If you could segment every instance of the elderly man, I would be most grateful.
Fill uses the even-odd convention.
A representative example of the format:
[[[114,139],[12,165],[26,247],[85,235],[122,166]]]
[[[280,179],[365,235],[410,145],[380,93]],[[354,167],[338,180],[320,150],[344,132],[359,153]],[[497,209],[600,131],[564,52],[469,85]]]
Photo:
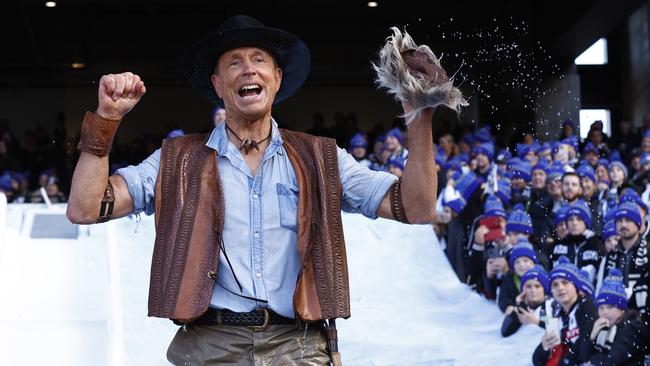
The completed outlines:
[[[149,315],[171,319],[181,326],[167,352],[168,359],[174,364],[235,364],[312,365],[337,361],[335,318],[350,317],[348,275],[340,210],[413,223],[430,223],[435,215],[437,180],[433,154],[431,118],[434,108],[418,108],[407,130],[411,151],[402,180],[384,172],[374,172],[356,163],[353,157],[335,145],[335,140],[279,129],[271,114],[272,106],[292,95],[306,79],[310,63],[309,49],[297,36],[281,30],[267,27],[247,16],[234,16],[222,24],[219,30],[194,44],[182,60],[183,73],[200,93],[226,110],[226,120],[206,135],[188,135],[164,141],[162,147],[139,165],[127,167],[108,177],[108,154],[115,131],[123,118],[140,100],[147,90],[139,76],[129,72],[102,76],[99,85],[99,105],[95,113],[88,112],[83,123],[79,147],[81,155],[74,174],[67,216],[74,222],[88,224],[125,216],[135,212],[156,213],[156,232],[149,297]],[[415,110],[407,100],[403,104],[405,113]]]

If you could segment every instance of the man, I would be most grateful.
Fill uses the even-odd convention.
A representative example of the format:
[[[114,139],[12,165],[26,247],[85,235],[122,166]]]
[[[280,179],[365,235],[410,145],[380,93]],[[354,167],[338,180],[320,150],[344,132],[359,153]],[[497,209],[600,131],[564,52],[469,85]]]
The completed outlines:
[[[559,260],[558,265],[550,272],[551,290],[553,300],[547,310],[546,331],[542,337],[540,345],[535,349],[532,360],[535,366],[543,366],[578,365],[582,364],[579,353],[582,342],[587,341],[597,315],[597,311],[593,302],[590,297],[581,297],[578,291],[579,285],[579,278],[578,269],[563,255]]]
[[[472,153],[473,158],[476,163],[476,168],[475,173],[483,179],[487,181],[491,166],[494,152],[494,145],[490,142],[486,142],[478,145],[473,148]]]
[[[591,166],[585,164],[580,166],[576,169],[576,173],[580,176],[582,197],[586,202],[588,204],[591,211],[592,221],[592,230],[597,235],[602,235],[603,225],[602,212],[600,208],[599,193],[598,195],[596,184],[595,172]]]
[[[619,204],[615,216],[616,228],[620,239],[618,245],[604,257],[600,265],[597,277],[597,290],[601,287],[611,268],[616,268],[622,272],[623,278],[631,308],[638,310],[642,315],[647,316],[647,299],[648,289],[646,279],[650,270],[650,258],[646,240],[641,234],[642,220],[641,211],[638,205],[630,201]]]
[[[73,222],[89,224],[144,211],[148,214],[156,213],[156,242],[153,255],[148,315],[169,318],[182,325],[168,349],[167,357],[174,364],[226,363],[251,365],[264,358],[266,364],[324,364],[330,361],[339,362],[333,319],[350,317],[348,279],[340,210],[414,223],[430,223],[435,215],[437,182],[434,167],[431,119],[434,108],[423,108],[407,127],[412,152],[402,181],[387,173],[373,172],[355,162],[351,156],[336,146],[334,140],[279,129],[271,114],[272,105],[291,96],[302,84],[308,75],[310,60],[308,47],[296,36],[281,30],[267,27],[247,16],[232,16],[217,31],[194,44],[183,57],[183,72],[199,92],[226,110],[226,120],[208,135],[189,135],[164,141],[163,146],[138,166],[130,166],[107,178],[109,145],[121,120],[140,100],[147,90],[138,75],[130,73],[104,75],[99,82],[99,104],[96,113],[88,112],[83,123],[79,148],[82,152],[74,174],[67,215]],[[406,99],[404,109],[407,114],[413,107]],[[326,326],[327,341],[322,334],[321,327]]]
[[[591,211],[584,201],[580,200],[572,204],[567,206],[566,222],[567,234],[565,238],[555,244],[551,257],[554,268],[561,256],[566,256],[579,269],[587,272],[592,283],[594,282],[595,276],[601,259],[605,253],[604,244],[601,237],[594,235],[593,231],[587,229],[592,226]]]
[[[578,174],[574,172],[567,172],[563,174],[561,181],[561,185],[562,195],[567,204],[571,204],[575,203],[580,197],[582,193],[580,178]]]

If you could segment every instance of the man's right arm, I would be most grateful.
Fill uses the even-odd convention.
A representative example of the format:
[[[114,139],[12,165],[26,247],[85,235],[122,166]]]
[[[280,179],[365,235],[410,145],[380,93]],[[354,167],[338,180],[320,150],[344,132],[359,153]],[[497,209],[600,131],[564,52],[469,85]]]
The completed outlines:
[[[102,200],[107,200],[111,195],[107,194],[109,183],[112,188],[112,196],[114,200],[111,218],[122,217],[134,211],[134,203],[128,190],[125,180],[119,175],[108,177],[109,165],[108,152],[118,125],[121,120],[139,101],[146,91],[144,84],[137,75],[128,72],[120,74],[111,74],[102,76],[99,85],[98,97],[99,105],[96,113],[87,113],[81,133],[81,141],[79,145],[81,154],[73,175],[67,211],[67,216],[71,222],[82,224],[90,224],[98,222],[98,218],[108,212],[106,207],[102,207]]]

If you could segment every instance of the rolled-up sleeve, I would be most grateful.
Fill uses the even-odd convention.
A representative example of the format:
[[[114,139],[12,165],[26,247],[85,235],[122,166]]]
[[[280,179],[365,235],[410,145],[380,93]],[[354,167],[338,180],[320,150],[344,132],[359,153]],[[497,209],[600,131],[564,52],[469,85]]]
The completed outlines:
[[[160,158],[160,149],[158,149],[138,165],[133,167],[133,165],[123,168],[117,170],[115,174],[119,175],[126,181],[128,189],[134,203],[135,208],[134,213],[146,212],[145,214],[150,215],[154,213],[154,193],[155,185],[158,173]]]
[[[343,149],[337,148],[339,171],[342,190],[342,208],[344,212],[360,213],[369,218],[374,219],[377,217],[377,210],[382,200],[392,185],[398,178],[390,173],[379,171],[372,171],[365,166],[360,164],[348,153]]]

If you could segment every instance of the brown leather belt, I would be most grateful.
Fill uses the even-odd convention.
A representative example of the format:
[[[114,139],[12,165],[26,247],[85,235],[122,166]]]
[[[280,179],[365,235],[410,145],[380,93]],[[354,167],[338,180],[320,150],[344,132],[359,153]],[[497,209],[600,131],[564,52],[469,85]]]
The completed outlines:
[[[295,319],[285,317],[267,308],[256,309],[250,312],[244,312],[240,313],[227,310],[209,308],[202,316],[187,325],[216,325],[239,326],[246,326],[256,328],[265,329],[268,325],[287,324],[297,324]]]

